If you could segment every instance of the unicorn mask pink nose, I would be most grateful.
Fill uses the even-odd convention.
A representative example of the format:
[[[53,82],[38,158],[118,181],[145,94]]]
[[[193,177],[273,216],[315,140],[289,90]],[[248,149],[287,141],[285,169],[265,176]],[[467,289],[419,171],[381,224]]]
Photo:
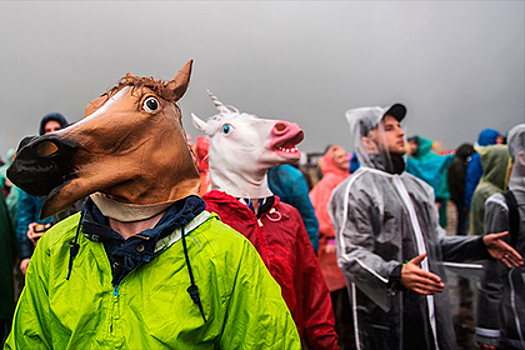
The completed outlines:
[[[271,148],[275,149],[276,153],[280,154],[282,156],[287,157],[289,156],[294,157],[299,156],[300,158],[300,153],[296,146],[298,144],[304,139],[304,134],[303,132],[296,123],[291,123],[284,121],[280,121],[276,123],[272,129],[272,139],[270,143]]]
[[[271,167],[298,161],[301,155],[296,145],[303,140],[304,134],[297,124],[279,120],[264,119],[250,114],[242,113],[230,106],[226,106],[210,93],[212,99],[220,113],[205,121],[192,114],[194,125],[203,133],[210,136],[209,163],[210,168],[211,188],[224,191],[234,196],[245,198],[260,198],[272,195],[266,184],[266,172]]]

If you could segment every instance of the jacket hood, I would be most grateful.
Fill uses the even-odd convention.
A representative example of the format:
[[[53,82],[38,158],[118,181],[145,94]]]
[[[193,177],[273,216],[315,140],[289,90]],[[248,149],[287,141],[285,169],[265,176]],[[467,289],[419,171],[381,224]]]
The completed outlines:
[[[406,114],[406,107],[400,104],[393,104],[395,105],[385,107],[375,106],[361,107],[348,110],[345,115],[350,127],[351,136],[354,140],[354,148],[361,166],[372,168],[393,173],[399,173],[404,171],[404,158],[394,160],[391,154],[385,149],[379,146],[381,144],[386,144],[386,136],[383,125],[381,122],[387,114],[393,117],[400,123],[402,123]],[[370,132],[377,128],[378,132],[378,137],[384,139],[373,140],[370,135]]]
[[[67,127],[69,124],[63,115],[59,113],[49,113],[43,117],[40,123],[39,134],[40,136],[44,135],[45,131],[45,126],[48,121],[53,120],[58,122],[61,126],[63,128]]]
[[[509,190],[525,192],[525,124],[520,124],[511,129],[508,139],[509,141],[508,146],[510,155],[513,161],[513,167],[509,181]]]
[[[328,150],[323,157],[321,161],[321,170],[324,175],[330,173],[341,176],[347,176],[348,172],[342,169],[338,166],[334,160],[333,154],[335,150],[342,148],[338,145],[332,145]]]
[[[211,200],[215,202],[220,205],[228,206],[232,209],[228,211],[230,215],[237,217],[240,220],[251,220],[256,219],[255,215],[248,207],[248,206],[242,203],[235,197],[223,191],[217,190],[213,190],[206,193],[202,198],[206,201]],[[273,208],[280,203],[279,197],[274,195],[274,202],[272,206]]]
[[[496,130],[492,129],[484,129],[480,134],[478,138],[478,142],[477,142],[479,146],[484,146],[495,145],[497,141],[497,137],[501,135],[501,133]]]
[[[507,145],[494,145],[492,146],[487,146],[486,151],[481,156],[481,161],[484,173],[481,179],[481,182],[487,182],[493,185],[503,191],[506,187],[507,173],[509,168],[510,156]]]
[[[418,135],[414,136],[419,139],[419,144],[418,149],[414,155],[413,155],[415,159],[419,160],[423,160],[429,156],[433,156],[437,155],[432,151],[433,140],[422,137]]]

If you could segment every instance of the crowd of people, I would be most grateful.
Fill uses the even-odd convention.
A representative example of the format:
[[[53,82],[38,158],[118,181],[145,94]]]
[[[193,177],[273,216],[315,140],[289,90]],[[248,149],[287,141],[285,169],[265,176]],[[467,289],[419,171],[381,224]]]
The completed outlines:
[[[351,155],[340,145],[329,145],[320,161],[310,168],[299,164],[301,155],[296,146],[305,136],[298,124],[260,118],[227,105],[209,93],[218,113],[205,121],[193,114],[192,121],[201,134],[193,145],[182,128],[177,102],[186,91],[191,71],[191,61],[168,83],[126,75],[116,86],[87,106],[84,122],[70,125],[59,112],[43,116],[38,137],[23,140],[17,152],[10,150],[0,171],[0,250],[0,339],[7,349],[57,348],[204,349],[456,349],[444,262],[477,261],[484,265],[478,289],[476,340],[481,349],[525,349],[525,286],[522,256],[525,252],[525,124],[516,125],[506,135],[491,129],[482,131],[476,143],[462,143],[455,150],[443,151],[439,143],[418,135],[407,137],[403,131],[407,109],[401,104],[351,109],[346,114],[354,144]],[[456,235],[446,235],[448,201],[452,201],[457,211]],[[126,133],[120,132],[111,118],[126,114]]]

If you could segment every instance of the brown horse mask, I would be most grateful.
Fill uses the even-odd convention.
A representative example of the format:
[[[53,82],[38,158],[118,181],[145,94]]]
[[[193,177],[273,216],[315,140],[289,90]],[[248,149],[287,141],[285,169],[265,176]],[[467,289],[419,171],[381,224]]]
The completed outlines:
[[[181,111],[176,103],[183,95],[188,87],[192,65],[191,59],[170,82],[158,81],[151,78],[135,77],[128,72],[115,87],[87,105],[83,120],[62,130],[39,137],[28,137],[20,143],[16,158],[8,171],[8,177],[23,190],[35,196],[46,196],[40,216],[44,218],[64,210],[76,201],[96,192],[102,193],[102,197],[137,208],[163,206],[198,192],[200,178],[188,146],[181,120]]]

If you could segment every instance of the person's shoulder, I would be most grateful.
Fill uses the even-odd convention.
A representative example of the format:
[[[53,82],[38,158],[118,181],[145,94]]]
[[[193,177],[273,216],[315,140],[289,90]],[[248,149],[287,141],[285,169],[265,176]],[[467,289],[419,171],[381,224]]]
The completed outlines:
[[[43,244],[50,247],[55,245],[60,244],[71,241],[74,237],[80,220],[80,212],[70,216],[61,221],[58,222],[49,229],[45,233],[40,240],[38,244]]]
[[[495,193],[490,196],[487,199],[485,203],[486,207],[493,206],[499,206],[503,208],[504,210],[509,211],[508,206],[505,197],[502,193]]]
[[[235,248],[250,242],[243,236],[243,235],[228,225],[221,221],[220,217],[215,213],[210,213],[208,218],[191,233],[196,237],[200,237],[211,243],[211,246],[217,249]]]

